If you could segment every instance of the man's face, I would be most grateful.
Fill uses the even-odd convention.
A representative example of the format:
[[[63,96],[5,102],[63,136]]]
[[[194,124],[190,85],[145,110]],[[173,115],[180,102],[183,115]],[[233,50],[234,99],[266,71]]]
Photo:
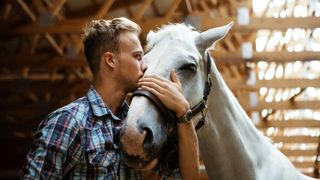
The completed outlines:
[[[137,35],[131,32],[124,32],[120,34],[119,43],[119,52],[116,56],[117,59],[119,63],[118,64],[117,74],[120,82],[123,84],[124,89],[128,92],[132,92],[138,88],[138,81],[142,76],[143,78],[144,73],[147,68],[142,59],[143,55],[143,50]]]

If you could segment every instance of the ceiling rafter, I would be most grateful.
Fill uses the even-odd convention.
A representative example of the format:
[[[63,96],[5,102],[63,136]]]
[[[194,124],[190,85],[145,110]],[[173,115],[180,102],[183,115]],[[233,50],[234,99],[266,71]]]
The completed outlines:
[[[144,1],[138,10],[136,14],[135,14],[132,16],[136,19],[142,19],[144,14],[145,14],[149,7],[150,7],[154,0],[144,0]]]
[[[17,0],[17,1],[19,4],[30,18],[33,22],[36,22],[37,19],[35,14],[33,13],[25,2],[21,0]],[[63,51],[56,42],[54,38],[48,33],[44,33],[44,35],[48,41],[60,56],[61,55],[63,54]],[[40,11],[44,10],[43,9],[39,4],[37,0],[32,1],[36,3],[37,3],[37,6],[39,10]]]
[[[306,17],[304,18],[288,18],[284,19],[270,18],[252,18],[249,25],[243,26],[235,24],[231,31],[232,32],[234,31],[238,33],[247,33],[261,29],[275,29],[284,30],[290,28],[296,28],[313,29],[319,27],[320,25],[318,18],[314,17]],[[0,29],[0,34],[9,34],[13,35],[24,34],[42,34],[47,32],[50,34],[73,33],[81,33],[84,25],[88,20],[88,18],[80,19],[64,20],[56,23],[52,26],[48,27],[43,27],[36,23],[31,23],[14,29],[14,30],[6,28]],[[201,20],[201,30],[205,30],[211,27],[214,27],[224,25],[232,21],[236,23],[236,19],[232,17],[226,18],[213,18],[208,15],[196,13],[190,14],[194,16],[199,16]],[[170,19],[162,18],[151,18],[145,21],[137,20],[137,23],[143,27],[144,27],[143,31],[146,32],[150,30],[154,29],[160,26],[162,24],[153,24],[152,21],[156,20],[164,23]],[[272,24],[278,24],[277,27],[272,26]],[[168,10],[167,14],[171,14]]]

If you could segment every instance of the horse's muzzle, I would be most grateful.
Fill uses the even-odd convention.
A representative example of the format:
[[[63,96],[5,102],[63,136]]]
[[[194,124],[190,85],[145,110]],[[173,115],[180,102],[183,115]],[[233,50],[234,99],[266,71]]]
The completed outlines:
[[[140,123],[138,128],[127,126],[122,129],[120,141],[120,146],[121,154],[122,158],[127,165],[131,167],[140,169],[150,164],[150,162],[158,157],[161,149],[156,141],[154,129],[150,127],[145,123]]]

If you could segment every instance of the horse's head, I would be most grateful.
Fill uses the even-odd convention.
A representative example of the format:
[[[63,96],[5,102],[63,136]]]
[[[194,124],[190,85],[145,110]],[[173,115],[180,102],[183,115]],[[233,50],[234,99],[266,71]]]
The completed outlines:
[[[150,32],[147,37],[147,52],[143,60],[149,65],[145,75],[158,75],[169,79],[171,70],[174,68],[183,87],[184,93],[191,107],[196,105],[203,100],[204,85],[208,78],[206,73],[207,69],[207,61],[211,61],[211,58],[204,58],[205,52],[214,42],[224,37],[231,27],[232,23],[225,26],[214,28],[201,33],[195,31],[190,27],[183,24],[167,25],[156,33]],[[127,123],[121,134],[121,148],[123,159],[127,165],[136,168],[144,168],[152,166],[156,163],[158,158],[162,152],[172,132],[172,128],[168,128],[166,117],[152,101],[144,96],[133,96],[127,118]]]

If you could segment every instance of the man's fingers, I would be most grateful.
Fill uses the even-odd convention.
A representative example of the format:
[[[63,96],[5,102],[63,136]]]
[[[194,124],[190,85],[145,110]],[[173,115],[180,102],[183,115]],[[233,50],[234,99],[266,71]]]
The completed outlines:
[[[167,83],[162,80],[157,78],[153,76],[151,77],[146,77],[142,78],[139,80],[139,84],[142,83],[148,83],[146,82],[150,83],[154,83],[164,88],[166,88]]]
[[[143,85],[142,84],[141,88],[146,90],[152,93],[156,96],[161,100],[162,98],[161,99],[162,95],[162,94],[157,91],[156,89]]]
[[[157,92],[162,93],[164,93],[162,92],[166,89],[165,88],[158,84],[152,81],[146,81],[142,82],[139,82],[139,86],[143,86],[151,88],[156,90]]]
[[[141,79],[155,79],[161,82],[169,82],[169,80],[163,77],[157,75],[154,75],[150,76],[146,76],[143,78]]]
[[[172,70],[171,73],[171,80],[175,83],[179,84],[181,87],[181,84],[176,74],[175,70]]]

